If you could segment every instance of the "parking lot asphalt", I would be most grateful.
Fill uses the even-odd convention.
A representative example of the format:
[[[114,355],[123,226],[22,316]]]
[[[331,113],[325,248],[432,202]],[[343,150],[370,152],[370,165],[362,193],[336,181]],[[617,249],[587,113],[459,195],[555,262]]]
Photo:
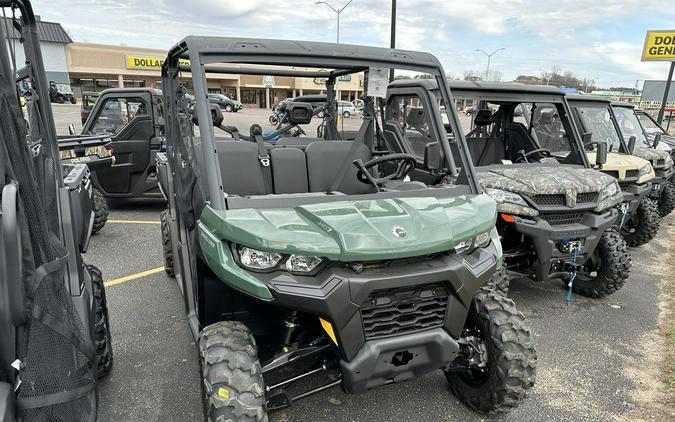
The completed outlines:
[[[663,220],[660,236],[648,245],[632,250],[634,267],[628,284],[617,293],[605,299],[595,300],[575,296],[571,305],[565,306],[561,284],[516,280],[512,282],[510,295],[530,322],[534,333],[539,360],[537,383],[526,401],[513,412],[495,418],[501,421],[543,421],[675,420],[675,410],[660,408],[659,366],[663,345],[658,333],[660,289],[666,279],[674,277],[668,266],[670,245],[675,237],[675,215]],[[111,211],[109,223],[93,237],[85,259],[101,268],[108,283],[107,292],[113,339],[114,368],[99,388],[99,421],[201,421],[200,379],[197,349],[187,327],[179,287],[162,270],[159,213],[164,207],[162,201],[110,201]],[[475,413],[463,405],[449,392],[443,374],[439,371],[419,379],[382,388],[359,395],[348,395],[336,388],[317,394],[271,415],[271,421],[479,421],[493,419]],[[58,134],[67,134],[69,122],[79,131],[79,105],[54,105]],[[247,109],[240,113],[227,113],[228,124],[244,125],[253,121],[266,122],[269,110]],[[359,118],[346,119],[346,126],[358,127]],[[461,113],[462,125],[469,119]]]
[[[666,278],[672,276],[665,265],[670,243],[675,235],[675,216],[664,220],[659,237],[649,245],[632,250],[634,265],[630,280],[623,289],[608,298],[595,300],[575,296],[571,305],[565,306],[561,286],[556,283],[537,283],[525,280],[513,280],[510,295],[531,323],[535,336],[539,360],[537,383],[527,400],[514,411],[496,419],[507,421],[675,420],[675,412],[658,408],[658,361],[663,347],[657,334],[660,288]],[[99,421],[201,421],[200,380],[196,347],[189,333],[177,284],[162,271],[126,281],[121,277],[161,267],[162,261],[158,215],[163,206],[162,202],[134,201],[116,201],[111,204],[111,221],[93,238],[85,259],[102,269],[105,279],[116,283],[107,287],[115,359],[112,373],[101,383]],[[271,421],[477,421],[488,419],[463,406],[448,390],[442,373],[438,371],[422,378],[355,395],[348,395],[336,388],[318,394],[271,415]]]

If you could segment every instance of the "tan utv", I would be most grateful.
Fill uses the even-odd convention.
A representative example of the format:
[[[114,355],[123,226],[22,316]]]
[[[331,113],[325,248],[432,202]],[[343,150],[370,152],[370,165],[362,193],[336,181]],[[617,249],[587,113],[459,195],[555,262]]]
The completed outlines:
[[[655,172],[649,161],[631,154],[635,146],[635,138],[631,138],[627,145],[624,140],[612,109],[610,101],[601,97],[578,95],[568,95],[567,100],[572,111],[573,119],[579,130],[584,134],[583,141],[589,162],[595,163],[597,146],[600,142],[606,144],[608,152],[606,162],[597,168],[604,173],[616,177],[623,192],[623,200],[620,206],[620,215],[616,223],[620,232],[629,246],[636,247],[647,243],[655,237],[660,224],[660,218],[656,202],[648,197],[651,187],[651,182],[655,177]]]

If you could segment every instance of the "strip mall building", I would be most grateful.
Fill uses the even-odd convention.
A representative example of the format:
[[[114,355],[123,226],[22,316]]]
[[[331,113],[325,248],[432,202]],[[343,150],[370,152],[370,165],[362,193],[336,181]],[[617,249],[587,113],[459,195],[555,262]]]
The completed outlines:
[[[146,87],[161,88],[161,79],[160,70],[162,62],[166,56],[166,52],[161,50],[73,42],[65,45],[65,62],[71,85],[78,98],[85,91],[94,91],[99,92],[110,87]],[[215,93],[222,93],[251,107],[269,108],[274,104],[286,98],[306,94],[317,94],[325,92],[324,81],[320,78],[311,79],[307,78],[229,74],[207,74],[208,90]],[[363,88],[362,75],[348,75],[340,78],[336,87],[339,98],[350,101],[361,95]],[[187,89],[191,91],[190,79],[186,77],[184,81]]]

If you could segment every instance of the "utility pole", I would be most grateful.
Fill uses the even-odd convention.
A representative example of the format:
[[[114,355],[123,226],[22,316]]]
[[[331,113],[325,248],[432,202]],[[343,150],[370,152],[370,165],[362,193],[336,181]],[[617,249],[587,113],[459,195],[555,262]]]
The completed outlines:
[[[483,53],[488,58],[486,72],[486,76],[485,81],[489,80],[489,73],[491,57],[500,51],[505,50],[505,48],[500,48],[496,50],[489,54],[484,51],[485,50],[480,49],[476,49],[475,51]]]
[[[390,48],[395,49],[396,31],[396,14],[397,4],[396,0],[392,0],[391,17],[391,25],[390,44]],[[391,67],[389,77],[391,83],[394,79],[394,69]]]
[[[344,9],[346,9],[353,0],[349,0],[342,8],[337,9],[332,6],[328,3],[324,1],[316,1],[315,4],[323,4],[325,5],[335,12],[337,16],[337,34],[336,43],[339,44],[340,40],[340,15]]]
[[[657,121],[660,125],[663,119],[666,105],[669,95],[670,88],[673,75],[675,68],[675,60],[671,64],[668,76],[665,87],[664,94],[661,106],[658,114]]]

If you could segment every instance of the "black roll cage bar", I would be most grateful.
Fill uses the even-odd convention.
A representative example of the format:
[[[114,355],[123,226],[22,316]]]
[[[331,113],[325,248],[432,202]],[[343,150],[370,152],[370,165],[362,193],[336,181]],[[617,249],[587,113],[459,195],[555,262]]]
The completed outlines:
[[[195,111],[199,122],[209,122],[200,133],[202,145],[203,163],[206,174],[206,193],[212,207],[219,209],[226,209],[224,193],[220,176],[219,162],[214,155],[215,147],[214,139],[215,135],[207,95],[206,72],[329,78],[334,81],[338,76],[361,72],[366,72],[366,85],[369,67],[390,68],[428,73],[436,77],[443,100],[454,107],[454,103],[440,62],[432,54],[403,50],[339,44],[297,41],[217,37],[204,37],[188,36],[170,49],[162,68],[162,72],[166,111],[172,116],[178,116],[177,103],[174,98],[179,91],[177,78],[181,70],[190,70],[195,98]],[[481,189],[472,164],[457,114],[453,111],[448,116],[452,129],[457,135],[455,139],[469,186],[473,192],[480,193]],[[232,66],[228,67],[206,66],[218,63],[228,63],[334,69],[328,72]],[[441,144],[451,174],[458,175],[448,139],[444,139]],[[167,124],[169,151],[173,149],[171,145],[180,134],[175,133],[175,124]],[[191,60],[189,67],[180,63],[181,59]],[[441,122],[437,122],[439,133],[445,130]]]

